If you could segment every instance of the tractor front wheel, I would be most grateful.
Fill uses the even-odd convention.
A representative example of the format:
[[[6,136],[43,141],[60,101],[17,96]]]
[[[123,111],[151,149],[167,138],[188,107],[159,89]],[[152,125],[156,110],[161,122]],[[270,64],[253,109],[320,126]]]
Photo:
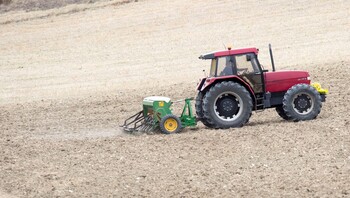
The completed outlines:
[[[283,100],[283,109],[286,115],[290,120],[295,121],[299,121],[315,119],[321,111],[322,104],[320,95],[315,88],[307,84],[297,84],[290,88],[285,94]]]
[[[251,115],[253,106],[251,97],[248,91],[243,86],[238,83],[233,82],[229,81],[225,81],[216,84],[207,91],[203,99],[203,111],[204,117],[209,124],[216,128],[221,128],[240,127],[247,123]]]
[[[162,133],[167,134],[177,133],[181,131],[182,127],[180,119],[176,116],[171,114],[169,114],[165,116],[160,120],[160,129]]]
[[[290,119],[286,114],[284,111],[283,106],[278,106],[275,108],[277,113],[278,113],[279,116],[285,120],[290,120]]]

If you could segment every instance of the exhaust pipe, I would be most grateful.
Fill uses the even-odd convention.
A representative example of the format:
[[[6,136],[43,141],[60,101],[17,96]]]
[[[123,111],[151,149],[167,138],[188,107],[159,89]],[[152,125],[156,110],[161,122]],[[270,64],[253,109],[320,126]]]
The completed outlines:
[[[271,44],[269,44],[269,50],[270,56],[272,67],[273,72],[275,72],[275,68],[273,56],[271,46]]]

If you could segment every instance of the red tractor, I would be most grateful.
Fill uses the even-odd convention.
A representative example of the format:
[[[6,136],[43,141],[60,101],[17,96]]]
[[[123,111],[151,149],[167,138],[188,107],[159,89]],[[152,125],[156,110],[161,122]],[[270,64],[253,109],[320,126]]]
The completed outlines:
[[[195,104],[197,117],[204,125],[213,128],[221,128],[240,127],[248,122],[253,110],[262,110],[268,108],[275,108],[278,114],[285,120],[299,121],[315,119],[321,111],[322,102],[325,102],[327,90],[321,88],[319,84],[310,84],[310,77],[308,71],[275,71],[271,45],[269,45],[270,56],[272,65],[272,72],[265,70],[259,62],[258,57],[258,48],[233,49],[229,48],[227,50],[214,52],[202,55],[199,58],[204,60],[209,59],[211,60],[210,74],[201,80],[197,87],[198,93]]]

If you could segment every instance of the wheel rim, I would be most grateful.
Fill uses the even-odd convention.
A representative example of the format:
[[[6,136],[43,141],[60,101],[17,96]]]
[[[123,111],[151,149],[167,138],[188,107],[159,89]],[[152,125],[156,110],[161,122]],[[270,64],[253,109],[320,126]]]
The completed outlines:
[[[224,121],[231,121],[235,120],[241,115],[244,108],[243,105],[243,101],[241,97],[235,93],[233,92],[223,92],[215,99],[214,104],[214,109],[216,116],[220,119]]]
[[[301,115],[305,115],[311,112],[314,106],[314,97],[308,93],[303,92],[296,94],[293,98],[293,103],[292,105],[295,112]]]
[[[178,124],[176,120],[173,118],[168,118],[164,123],[164,127],[167,131],[172,132],[173,132],[178,128]]]

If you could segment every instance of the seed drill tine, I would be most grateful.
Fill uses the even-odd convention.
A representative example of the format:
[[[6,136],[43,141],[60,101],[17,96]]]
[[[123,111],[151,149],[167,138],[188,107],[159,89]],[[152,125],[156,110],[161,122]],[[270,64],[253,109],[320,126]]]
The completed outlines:
[[[143,131],[145,132],[149,132],[152,131],[153,127],[153,117],[151,116],[147,116],[144,121],[143,125],[144,125]]]
[[[147,124],[145,124],[144,131],[145,132],[150,132],[151,128],[151,126]]]
[[[125,120],[123,125],[120,127],[123,127],[124,130],[128,132],[132,132],[138,130],[142,125],[143,124],[139,122],[143,122],[145,118],[143,116],[143,111],[141,111],[137,113]]]

